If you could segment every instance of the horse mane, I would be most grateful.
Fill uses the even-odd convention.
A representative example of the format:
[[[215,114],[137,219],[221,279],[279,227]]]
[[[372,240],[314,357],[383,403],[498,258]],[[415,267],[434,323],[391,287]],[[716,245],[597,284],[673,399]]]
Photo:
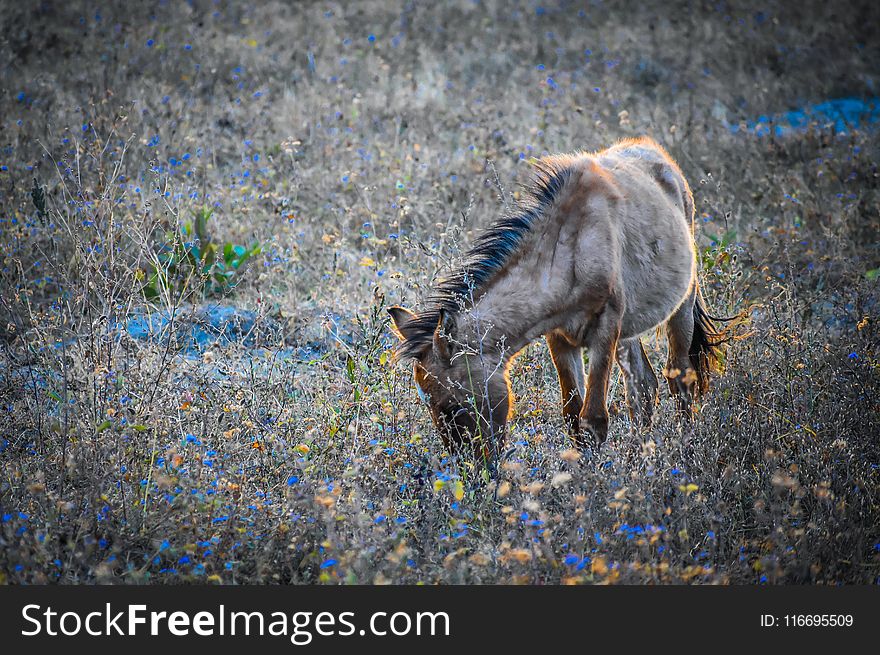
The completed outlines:
[[[513,207],[478,236],[458,267],[438,282],[427,299],[426,308],[407,323],[407,338],[398,345],[396,355],[398,359],[419,357],[431,344],[443,310],[454,313],[463,309],[471,298],[476,299],[480,292],[506,264],[517,251],[534,224],[541,219],[559,196],[560,191],[570,176],[576,155],[557,155],[532,161],[537,171],[529,183],[523,186],[524,194]]]

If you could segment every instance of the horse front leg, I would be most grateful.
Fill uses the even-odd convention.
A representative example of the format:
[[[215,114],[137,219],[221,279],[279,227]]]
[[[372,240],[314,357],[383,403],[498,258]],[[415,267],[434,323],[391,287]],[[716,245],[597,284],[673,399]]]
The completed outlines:
[[[580,433],[580,415],[584,404],[585,388],[585,374],[582,347],[573,345],[559,333],[550,333],[545,336],[559,379],[561,391],[563,417],[570,436],[577,441]]]
[[[580,417],[581,429],[580,445],[585,447],[584,430],[593,435],[597,445],[601,445],[607,437],[609,418],[607,406],[607,396],[611,369],[614,359],[620,334],[622,313],[619,308],[613,301],[609,301],[599,318],[590,342],[589,369],[586,388],[586,400]]]

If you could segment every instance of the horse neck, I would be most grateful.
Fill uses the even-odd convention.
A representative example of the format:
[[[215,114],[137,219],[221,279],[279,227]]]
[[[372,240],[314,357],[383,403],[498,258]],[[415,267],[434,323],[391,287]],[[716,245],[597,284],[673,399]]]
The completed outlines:
[[[558,305],[552,286],[542,279],[541,268],[517,263],[500,272],[479,296],[473,307],[465,312],[474,337],[490,352],[497,353],[506,362],[531,342],[553,328],[552,307]]]

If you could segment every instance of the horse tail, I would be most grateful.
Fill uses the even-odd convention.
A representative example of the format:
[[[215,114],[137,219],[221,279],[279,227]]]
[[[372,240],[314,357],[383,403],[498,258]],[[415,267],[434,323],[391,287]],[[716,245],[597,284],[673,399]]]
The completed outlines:
[[[728,329],[717,327],[715,322],[726,322],[735,321],[738,317],[718,317],[710,315],[707,309],[699,286],[697,286],[693,312],[694,323],[692,340],[689,350],[689,358],[692,366],[697,376],[697,392],[703,394],[708,390],[710,374],[714,372],[722,372],[724,363],[724,345],[733,338]]]

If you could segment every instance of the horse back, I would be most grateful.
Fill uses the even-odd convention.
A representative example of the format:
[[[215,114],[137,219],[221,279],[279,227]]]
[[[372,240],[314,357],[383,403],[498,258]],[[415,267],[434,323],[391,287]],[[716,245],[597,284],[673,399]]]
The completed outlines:
[[[579,254],[594,276],[600,276],[621,293],[626,307],[623,324],[624,336],[633,336],[652,328],[663,321],[676,309],[691,287],[695,268],[695,256],[693,242],[693,198],[689,187],[680,169],[663,148],[649,138],[626,141],[588,157],[583,166],[578,186],[586,200],[582,217],[587,238],[582,242]]]
[[[694,211],[693,194],[679,166],[662,146],[649,137],[640,137],[636,139],[627,139],[598,154],[597,158],[605,166],[618,171],[619,175],[632,178],[642,176],[654,184],[671,200],[680,207],[686,221],[692,222]],[[629,168],[629,175],[624,171]],[[632,180],[628,184],[632,186]]]

